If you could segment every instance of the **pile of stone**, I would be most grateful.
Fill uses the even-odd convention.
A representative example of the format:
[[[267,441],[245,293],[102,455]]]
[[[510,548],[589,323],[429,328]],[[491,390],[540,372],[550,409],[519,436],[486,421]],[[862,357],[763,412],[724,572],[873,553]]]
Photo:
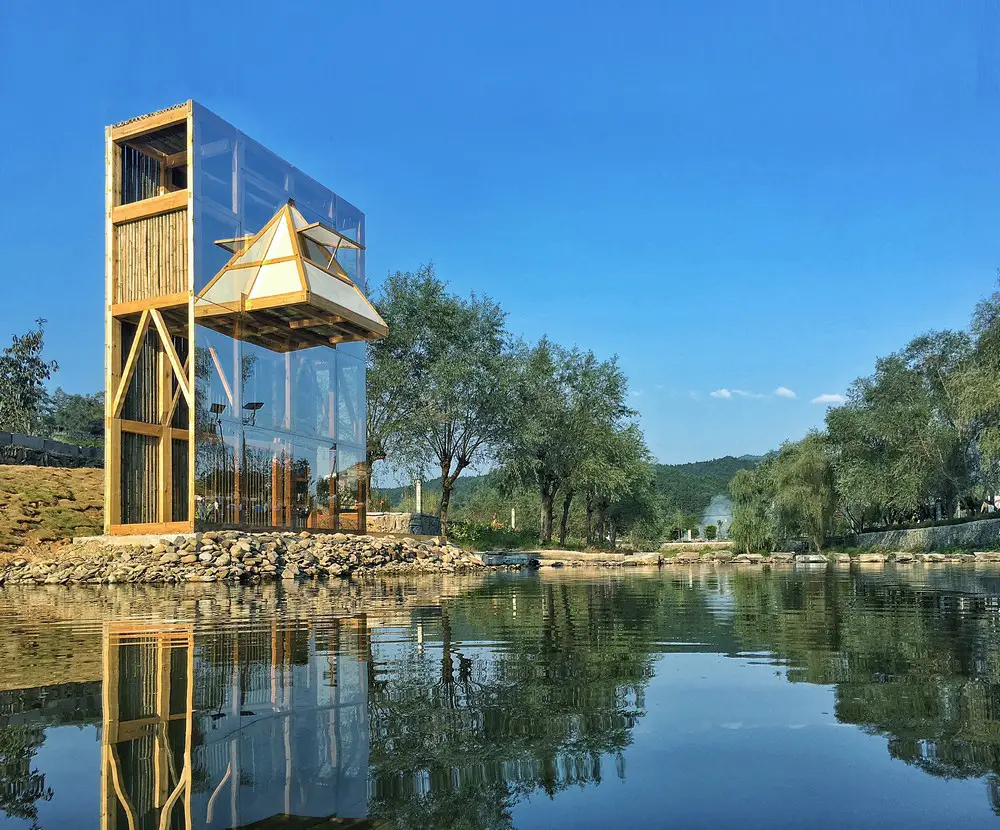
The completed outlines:
[[[854,563],[865,565],[874,565],[890,563],[901,565],[924,563],[948,563],[952,564],[987,563],[1000,563],[1000,552],[953,553],[945,554],[935,552],[925,553],[912,553],[904,551],[888,552],[863,552],[853,557],[844,552],[826,553],[802,553],[776,552],[766,555],[755,553],[740,553],[735,555],[729,551],[709,551],[702,553],[694,551],[685,551],[673,557],[663,559],[663,565],[680,564],[723,564],[772,566],[777,565],[850,565]]]
[[[481,557],[435,539],[419,541],[412,538],[391,538],[341,534],[247,533],[222,531],[184,535],[141,544],[122,545],[107,539],[80,540],[50,556],[32,561],[15,558],[0,566],[0,584],[65,584],[74,583],[107,584],[126,583],[251,582],[360,576],[375,573],[452,573],[487,567]]]

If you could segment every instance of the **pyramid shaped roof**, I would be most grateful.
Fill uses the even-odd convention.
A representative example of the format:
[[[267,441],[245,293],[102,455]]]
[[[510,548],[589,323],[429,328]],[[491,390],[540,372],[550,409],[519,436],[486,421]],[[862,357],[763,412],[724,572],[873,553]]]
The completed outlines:
[[[309,223],[293,203],[289,202],[277,211],[259,232],[247,238],[222,240],[216,243],[234,252],[233,256],[195,298],[195,315],[199,323],[232,333],[232,316],[237,315],[248,340],[260,342],[277,351],[355,340],[375,339],[386,336],[388,329],[382,318],[335,258],[341,248],[362,250],[364,246],[319,222]]]

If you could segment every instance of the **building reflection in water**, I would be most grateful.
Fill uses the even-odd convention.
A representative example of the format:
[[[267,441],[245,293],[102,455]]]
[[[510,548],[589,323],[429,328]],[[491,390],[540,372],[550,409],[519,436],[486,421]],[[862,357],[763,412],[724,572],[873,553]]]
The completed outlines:
[[[365,615],[328,621],[321,627],[290,624],[263,629],[219,631],[196,644],[193,626],[108,623],[104,627],[101,830],[178,830],[182,828],[295,827],[295,817],[340,817],[335,826],[378,827],[366,818],[369,751],[367,666],[370,647]]]

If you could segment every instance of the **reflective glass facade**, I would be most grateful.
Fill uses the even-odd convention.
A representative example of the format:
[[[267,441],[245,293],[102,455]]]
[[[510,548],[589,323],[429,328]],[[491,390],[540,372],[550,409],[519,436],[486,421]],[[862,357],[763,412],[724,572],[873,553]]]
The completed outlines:
[[[195,519],[199,526],[358,529],[363,520],[365,444],[365,346],[360,342],[280,353],[240,340],[238,329],[228,335],[198,325],[195,330],[196,404]],[[290,198],[309,221],[320,221],[364,245],[364,215],[350,204],[196,103],[193,122],[194,291],[201,291],[232,255],[214,242],[257,233]],[[361,291],[365,290],[364,251],[341,249],[336,258]]]

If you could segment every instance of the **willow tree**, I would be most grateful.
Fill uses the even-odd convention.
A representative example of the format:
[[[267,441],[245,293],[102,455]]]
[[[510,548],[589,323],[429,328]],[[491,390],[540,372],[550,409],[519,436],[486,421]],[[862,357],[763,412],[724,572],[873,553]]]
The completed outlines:
[[[748,553],[759,552],[770,552],[773,548],[777,533],[774,509],[775,492],[774,471],[774,455],[765,458],[754,470],[739,470],[730,482],[730,491],[733,501],[733,517],[729,535],[735,546]]]
[[[817,552],[822,548],[826,537],[832,530],[837,507],[834,473],[824,436],[813,431],[800,441],[783,445],[774,464],[775,506],[779,529],[789,535],[806,537]]]

